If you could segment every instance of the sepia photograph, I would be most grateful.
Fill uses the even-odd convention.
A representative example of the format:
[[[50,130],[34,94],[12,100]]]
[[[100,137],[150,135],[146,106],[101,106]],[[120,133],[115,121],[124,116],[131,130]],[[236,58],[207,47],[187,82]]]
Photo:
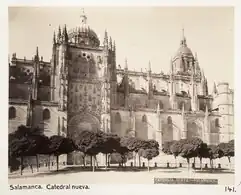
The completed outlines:
[[[47,184],[46,189],[60,189],[79,188],[88,189],[88,184],[158,184],[235,185],[235,156],[234,141],[235,137],[234,116],[234,7],[78,7],[8,7],[9,44],[8,57],[9,80],[8,109],[8,181],[12,189],[40,189],[36,184]]]

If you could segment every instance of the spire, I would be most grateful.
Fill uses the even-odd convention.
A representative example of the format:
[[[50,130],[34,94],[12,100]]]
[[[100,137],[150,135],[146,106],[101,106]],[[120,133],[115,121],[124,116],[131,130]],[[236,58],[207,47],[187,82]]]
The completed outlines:
[[[36,56],[39,57],[38,46],[36,48]]]
[[[216,83],[214,81],[213,94],[217,94],[217,90]]]
[[[56,42],[56,37],[55,32],[54,30],[53,39],[53,43],[55,46]]]
[[[114,40],[113,45],[113,51],[116,52],[116,45]]]
[[[170,71],[172,75],[173,73],[173,67],[172,56],[170,59]]]
[[[195,52],[195,61],[198,62],[197,52]]]
[[[151,62],[149,60],[148,67],[148,72],[151,72]]]
[[[39,61],[39,56],[38,45],[36,48],[35,60],[38,61]]]
[[[208,82],[206,77],[205,79],[205,92],[207,96],[208,94]]]
[[[109,49],[112,50],[112,39],[110,35],[109,40]]]
[[[182,32],[181,45],[181,46],[185,47],[186,45],[187,47],[185,34],[184,32],[184,28],[182,28]]]
[[[81,24],[84,25],[87,23],[87,18],[84,11],[84,8],[82,8],[81,11],[80,20],[81,18]]]
[[[205,76],[203,68],[201,71],[201,80],[204,81],[205,81]]]
[[[128,65],[127,58],[125,58],[125,70],[128,70]]]
[[[61,27],[59,25],[58,35],[57,36],[57,40],[58,42],[61,41],[61,35],[62,37],[61,32]]]
[[[103,45],[106,47],[108,47],[108,34],[106,29],[104,35],[104,40]]]
[[[66,24],[65,25],[63,29],[63,38],[66,43],[68,40],[68,36]]]

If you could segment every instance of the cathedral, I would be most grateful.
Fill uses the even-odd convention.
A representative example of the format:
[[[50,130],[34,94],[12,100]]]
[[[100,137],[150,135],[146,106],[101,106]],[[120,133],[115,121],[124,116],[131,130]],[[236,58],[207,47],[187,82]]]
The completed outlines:
[[[38,47],[35,55],[32,59],[20,58],[14,53],[9,61],[9,133],[15,131],[20,124],[41,128],[47,136],[62,135],[77,139],[80,131],[85,130],[111,132],[123,136],[127,135],[134,136],[144,139],[156,139],[161,147],[166,141],[197,137],[201,138],[204,142],[215,145],[221,142],[227,142],[234,138],[234,116],[233,101],[234,93],[226,82],[214,83],[211,93],[208,89],[208,82],[200,65],[196,54],[194,55],[188,46],[184,31],[178,49],[170,60],[170,71],[166,73],[156,73],[152,71],[150,61],[146,71],[133,71],[128,69],[128,62],[126,58],[124,65],[116,65],[116,47],[115,42],[105,31],[103,43],[98,37],[94,30],[88,25],[85,13],[80,16],[80,25],[73,29],[67,30],[66,25],[53,35],[52,56],[50,62],[46,62],[39,54]]]

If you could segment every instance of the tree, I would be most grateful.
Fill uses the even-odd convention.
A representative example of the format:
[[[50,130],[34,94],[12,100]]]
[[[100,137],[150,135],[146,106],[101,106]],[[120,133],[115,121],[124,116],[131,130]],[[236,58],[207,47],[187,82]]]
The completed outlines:
[[[200,160],[200,168],[202,171],[202,159],[205,158],[209,158],[210,153],[209,155],[209,149],[206,143],[204,143],[200,146],[202,147],[198,150],[198,156]]]
[[[173,155],[175,159],[176,162],[176,157],[180,155],[181,154],[183,145],[188,143],[188,140],[186,139],[182,139],[178,141],[174,141],[174,142],[170,147],[171,152]]]
[[[14,133],[9,134],[9,158],[20,158],[20,165],[21,175],[24,168],[23,164],[23,160],[25,156],[32,156],[34,152],[34,150],[35,144],[33,144],[34,142],[32,138],[32,135],[37,135],[37,131],[38,133],[40,132],[39,128],[30,128],[23,125],[20,125]],[[32,167],[31,165],[32,173],[33,171]]]
[[[120,137],[119,137],[115,134],[107,133],[103,133],[102,136],[103,142],[100,142],[103,144],[100,144],[99,149],[100,147],[100,152],[104,154],[105,154],[106,158],[106,170],[107,168],[107,167],[109,163],[110,154],[108,157],[108,153],[109,154],[116,152],[119,146],[120,141]]]
[[[159,155],[159,145],[157,141],[153,140],[145,140],[147,141],[142,141],[142,143],[141,147],[138,151],[139,156],[141,156],[147,159],[148,161],[148,172],[149,170],[149,161],[153,158]]]
[[[74,140],[78,148],[78,150],[91,157],[91,165],[93,169],[93,171],[95,171],[95,167],[96,155],[101,152],[101,147],[104,146],[105,139],[104,136],[104,132],[100,131],[96,132],[90,131],[81,131],[78,140]]]
[[[230,165],[230,170],[231,168],[231,157],[233,157],[235,152],[234,149],[234,140],[232,140],[227,143],[221,143],[217,146],[223,151],[223,155],[227,157]]]
[[[129,153],[132,152],[134,152],[128,148],[129,141],[129,137],[121,137],[120,139],[119,146],[118,146],[116,151],[121,155],[121,159],[122,159],[121,165],[123,166],[124,162],[125,164]]]
[[[223,157],[224,153],[223,152],[220,148],[219,146],[213,145],[209,145],[208,148],[209,148],[208,153],[209,151],[209,156],[211,169],[213,169],[213,161],[214,159]]]
[[[196,150],[195,146],[190,143],[186,143],[182,145],[182,147],[181,151],[180,156],[182,156],[182,157],[187,159],[188,167],[188,171],[190,168],[190,158],[192,158],[196,156]]]
[[[164,142],[162,150],[165,154],[170,155],[172,155],[173,154],[171,149],[172,145],[177,141],[174,140],[172,141]],[[175,160],[175,166],[177,166],[176,157],[174,154]],[[176,149],[177,148],[173,148],[174,152]]]
[[[126,136],[121,139],[121,144],[123,147],[127,147],[129,151],[134,153],[133,157],[134,159],[134,166],[136,166],[136,154],[139,152],[137,151],[143,147],[143,142],[144,144],[143,140],[140,139],[136,137],[130,137]]]
[[[200,165],[202,170],[202,158],[200,158],[201,156],[200,154],[204,152],[205,152],[206,148],[204,148],[208,146],[199,138],[195,137],[193,138],[192,138],[189,140],[188,140],[191,145],[193,146],[193,150],[194,164],[195,166],[195,157],[199,157],[200,159],[201,164]]]
[[[59,156],[63,154],[67,154],[77,149],[75,145],[71,139],[70,138],[66,138],[62,136],[56,135],[50,137],[50,142],[51,142],[49,147],[49,151],[47,151],[51,154],[55,154],[53,155],[56,156],[57,168],[57,172],[59,169]]]
[[[148,161],[148,172],[150,171],[149,162],[151,159],[159,155],[159,150],[157,148],[153,148],[151,149],[140,149],[139,151],[142,157],[146,158]]]
[[[29,143],[28,139],[24,137],[19,137],[14,135],[14,134],[10,134],[12,135],[9,135],[9,160],[11,159],[15,159],[19,157],[20,157],[20,173],[22,176],[22,172],[24,168],[23,165],[23,160],[25,155],[26,157],[27,151],[28,153],[30,143]],[[10,166],[12,166],[11,164]]]

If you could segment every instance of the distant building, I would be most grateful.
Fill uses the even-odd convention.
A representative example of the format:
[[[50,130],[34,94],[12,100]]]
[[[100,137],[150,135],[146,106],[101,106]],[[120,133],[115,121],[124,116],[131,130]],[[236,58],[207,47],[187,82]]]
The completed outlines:
[[[132,71],[128,69],[128,63],[126,59],[123,70],[116,62],[116,46],[114,41],[105,33],[103,45],[94,31],[87,24],[87,17],[83,13],[81,17],[80,26],[67,32],[66,26],[53,36],[52,58],[50,62],[45,62],[39,55],[38,48],[33,59],[19,59],[14,53],[9,64],[9,132],[14,131],[21,124],[41,127],[46,135],[50,136],[56,134],[69,136],[75,138],[81,130],[91,130],[95,131],[99,129],[106,132],[112,132],[121,136],[130,135],[145,139],[156,139],[160,145],[166,141],[195,137],[199,137],[208,144],[217,144],[221,142],[227,142],[234,138],[234,131],[233,92],[229,87],[229,83],[215,83],[211,94],[208,90],[208,81],[200,67],[196,54],[195,57],[187,45],[187,41],[183,33],[179,48],[170,62],[170,70],[168,74],[152,72],[150,62],[147,71]],[[73,162],[73,158],[69,158],[69,163]]]

